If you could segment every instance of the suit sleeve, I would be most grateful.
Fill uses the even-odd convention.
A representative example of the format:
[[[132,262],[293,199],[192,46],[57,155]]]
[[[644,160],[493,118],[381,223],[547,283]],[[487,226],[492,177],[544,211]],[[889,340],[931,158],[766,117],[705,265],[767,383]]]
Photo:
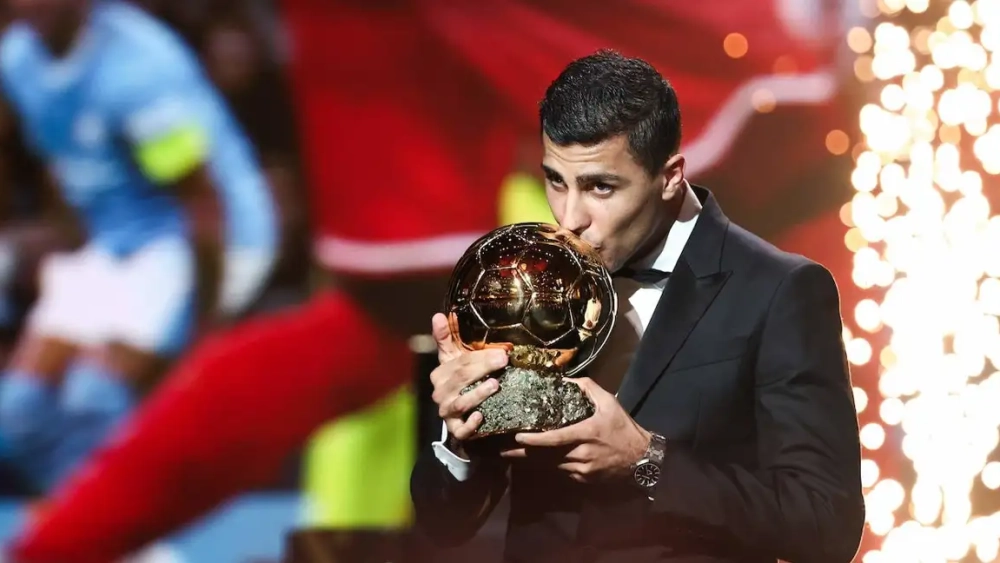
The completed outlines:
[[[755,387],[758,463],[755,467],[707,463],[689,450],[669,447],[653,506],[654,513],[701,536],[728,544],[744,553],[753,552],[794,563],[849,563],[859,547],[865,516],[860,473],[860,450],[857,419],[843,341],[838,291],[831,274],[821,266],[809,262],[788,274],[775,292],[761,333],[755,369]]]
[[[418,457],[411,476],[411,496],[414,508],[416,527],[439,545],[457,545],[469,540],[476,534],[507,490],[508,484],[508,464],[500,458],[485,458],[476,460],[476,467],[465,481],[458,481],[435,456],[431,448],[425,448]]]

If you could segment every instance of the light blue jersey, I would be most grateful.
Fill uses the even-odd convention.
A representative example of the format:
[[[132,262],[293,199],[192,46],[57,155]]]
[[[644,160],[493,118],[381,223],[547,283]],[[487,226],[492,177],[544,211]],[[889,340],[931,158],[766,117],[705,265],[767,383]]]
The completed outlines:
[[[265,178],[252,147],[193,54],[171,30],[140,9],[120,2],[108,1],[95,2],[86,25],[71,52],[60,60],[53,57],[32,28],[20,23],[11,26],[0,41],[0,76],[6,96],[19,114],[27,141],[49,164],[67,201],[80,213],[92,243],[117,256],[125,256],[161,237],[187,236],[187,220],[169,185],[204,162],[215,182],[225,212],[227,249],[274,247],[277,239],[275,210]]]

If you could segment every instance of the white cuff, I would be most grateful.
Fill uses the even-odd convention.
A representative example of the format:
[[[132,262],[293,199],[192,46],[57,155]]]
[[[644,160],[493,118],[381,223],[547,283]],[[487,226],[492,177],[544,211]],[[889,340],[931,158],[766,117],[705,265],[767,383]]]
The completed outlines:
[[[447,467],[449,471],[456,480],[461,481],[466,481],[471,474],[474,466],[470,460],[463,459],[448,449],[445,444],[448,436],[448,431],[446,425],[442,423],[442,433],[440,441],[432,442],[432,447],[436,457],[441,463]]]

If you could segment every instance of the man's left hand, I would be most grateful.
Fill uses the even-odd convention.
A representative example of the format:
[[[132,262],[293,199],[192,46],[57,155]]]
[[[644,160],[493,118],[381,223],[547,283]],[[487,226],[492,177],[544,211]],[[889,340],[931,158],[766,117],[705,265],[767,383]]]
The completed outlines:
[[[559,461],[558,468],[568,473],[574,481],[590,483],[628,475],[632,464],[641,459],[650,440],[650,434],[638,425],[621,406],[615,397],[589,378],[567,379],[580,386],[595,406],[595,414],[579,423],[558,429],[539,433],[520,433],[515,436],[516,443],[524,447],[504,451],[502,455],[507,458],[523,458],[542,448],[565,449],[566,453]]]

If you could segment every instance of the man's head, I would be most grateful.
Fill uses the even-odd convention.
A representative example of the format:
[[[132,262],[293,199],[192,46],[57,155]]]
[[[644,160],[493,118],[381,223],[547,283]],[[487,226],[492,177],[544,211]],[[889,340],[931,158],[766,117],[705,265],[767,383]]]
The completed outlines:
[[[42,39],[57,55],[69,48],[75,37],[90,5],[92,0],[9,0],[13,17],[30,25],[39,35]]]
[[[614,271],[653,248],[666,233],[676,216],[684,189],[684,159],[678,152],[681,134],[681,122],[676,94],[668,82],[645,61],[625,57],[612,51],[602,51],[570,63],[549,87],[540,105],[540,114],[544,154],[542,165],[546,180],[546,193],[554,215],[560,224],[596,247],[608,268]]]
[[[204,51],[205,64],[216,85],[226,94],[234,93],[247,87],[254,79],[259,69],[261,58],[259,46],[251,30],[239,22],[223,22],[210,29]]]

